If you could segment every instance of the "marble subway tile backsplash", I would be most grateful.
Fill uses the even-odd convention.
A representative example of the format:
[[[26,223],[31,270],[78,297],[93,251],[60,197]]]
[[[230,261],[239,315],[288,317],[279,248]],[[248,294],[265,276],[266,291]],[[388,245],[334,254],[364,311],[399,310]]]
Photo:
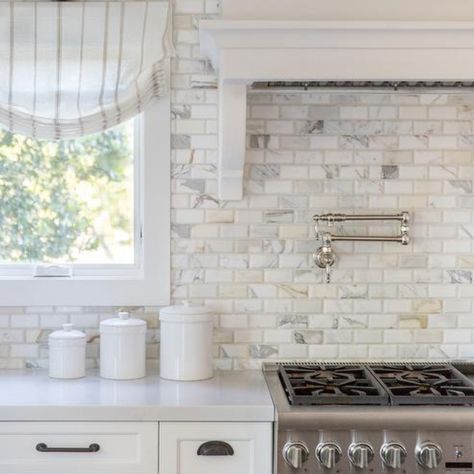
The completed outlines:
[[[474,357],[474,191],[474,94],[401,92],[391,93],[250,91],[248,98],[248,131],[244,199],[239,202],[221,202],[217,197],[217,81],[208,61],[200,56],[197,31],[198,19],[218,14],[217,0],[177,0],[174,22],[177,54],[172,69],[172,302],[191,300],[208,304],[216,311],[215,348],[216,366],[223,369],[259,368],[263,360],[283,358],[431,358]],[[47,334],[65,322],[72,322],[88,334],[88,366],[97,366],[99,321],[119,308],[40,307],[36,308],[0,308],[0,366],[15,368],[47,365]],[[338,261],[333,270],[331,285],[323,283],[323,272],[313,266],[311,253],[316,249],[311,215],[322,212],[394,212],[410,210],[412,243],[406,247],[388,243],[335,243]],[[158,308],[128,308],[149,322],[148,357],[152,368],[158,364],[159,342]],[[369,226],[345,224],[345,231],[393,233],[394,226],[377,223]]]
[[[121,308],[85,307],[32,307],[18,308],[0,307],[0,368],[25,368],[48,367],[48,337],[50,333],[69,322],[86,333],[87,337],[87,366],[90,368],[98,366],[99,342],[99,321],[112,317]],[[128,310],[134,316],[146,320],[149,328],[147,336],[147,355],[150,367],[157,366],[159,347],[158,308],[147,308],[130,307],[122,309]]]

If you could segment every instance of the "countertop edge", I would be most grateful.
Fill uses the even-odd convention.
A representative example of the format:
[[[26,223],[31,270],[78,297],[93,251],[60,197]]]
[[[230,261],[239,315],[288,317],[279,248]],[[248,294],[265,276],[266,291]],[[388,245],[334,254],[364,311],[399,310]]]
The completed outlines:
[[[0,422],[27,422],[31,421],[52,422],[100,422],[112,421],[117,422],[274,422],[274,411],[273,407],[264,406],[260,407],[240,407],[236,406],[222,407],[211,406],[207,407],[148,407],[133,407],[127,406],[123,407],[45,406],[0,406]]]

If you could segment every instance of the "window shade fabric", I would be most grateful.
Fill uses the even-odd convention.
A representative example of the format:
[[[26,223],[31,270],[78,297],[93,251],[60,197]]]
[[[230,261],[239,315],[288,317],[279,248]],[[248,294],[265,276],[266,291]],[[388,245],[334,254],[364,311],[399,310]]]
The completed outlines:
[[[166,61],[172,51],[171,34],[171,7],[167,1],[150,0],[62,2],[28,1],[0,1],[0,125],[13,132],[44,139],[68,139],[106,130],[140,113],[152,99],[166,93]]]

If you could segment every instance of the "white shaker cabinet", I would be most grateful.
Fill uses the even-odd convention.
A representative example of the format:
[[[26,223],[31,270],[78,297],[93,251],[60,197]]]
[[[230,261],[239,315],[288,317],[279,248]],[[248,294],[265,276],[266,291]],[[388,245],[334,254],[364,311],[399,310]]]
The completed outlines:
[[[158,422],[0,422],[0,474],[158,474]]]
[[[160,441],[159,470],[160,474],[272,474],[272,423],[256,422],[245,423],[233,422],[162,422],[160,426]]]

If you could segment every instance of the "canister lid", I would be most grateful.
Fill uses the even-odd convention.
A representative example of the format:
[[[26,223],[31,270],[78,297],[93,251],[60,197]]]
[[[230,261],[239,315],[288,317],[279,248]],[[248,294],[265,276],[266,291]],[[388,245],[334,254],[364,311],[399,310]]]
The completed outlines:
[[[55,331],[49,335],[50,342],[57,343],[62,343],[60,342],[69,343],[80,343],[84,342],[85,344],[86,334],[83,332],[78,330],[74,330],[72,324],[67,323],[62,326],[63,329]]]
[[[132,318],[128,312],[119,312],[118,317],[114,318],[107,319],[101,322],[100,325],[101,330],[112,330],[117,329],[145,331],[146,329],[146,321],[136,318]]]
[[[192,304],[186,301],[184,304],[171,306],[160,309],[160,321],[183,322],[205,322],[212,321],[213,317],[213,314],[209,308],[203,305]]]

